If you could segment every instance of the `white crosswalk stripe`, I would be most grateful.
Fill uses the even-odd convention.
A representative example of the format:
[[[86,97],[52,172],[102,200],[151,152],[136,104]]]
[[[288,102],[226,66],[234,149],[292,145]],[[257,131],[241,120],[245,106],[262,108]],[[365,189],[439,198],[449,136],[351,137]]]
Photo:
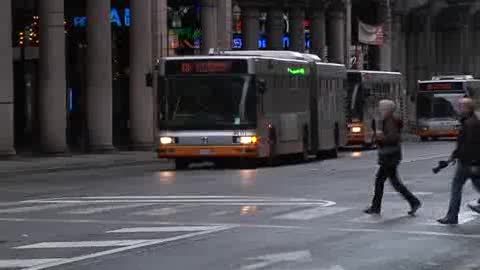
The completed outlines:
[[[9,214],[24,213],[38,211],[48,210],[64,208],[81,205],[79,203],[69,204],[59,203],[56,203],[52,204],[44,204],[29,206],[16,207],[12,208],[0,209],[0,214]]]
[[[0,260],[0,269],[1,269],[24,268],[36,266],[44,264],[53,263],[55,263],[64,260],[59,258],[54,258],[56,259],[20,259],[4,260]]]
[[[145,203],[143,204],[130,204],[118,205],[102,206],[90,207],[82,209],[78,209],[64,212],[62,213],[68,214],[83,215],[104,213],[116,210],[123,210],[142,207],[155,205],[156,204],[149,203]]]
[[[319,207],[315,208],[297,211],[274,217],[274,219],[297,220],[311,220],[330,215],[332,215],[347,211],[352,209],[353,208],[339,207]]]
[[[163,232],[189,232],[202,231],[215,230],[221,228],[220,226],[165,226],[161,227],[145,227],[125,228],[116,230],[108,231],[106,232],[109,233],[130,233]]]
[[[15,247],[15,249],[42,249],[65,248],[70,248],[103,247],[118,247],[135,245],[151,240],[109,240],[105,241],[83,241],[61,242],[45,242],[29,245]]]
[[[180,213],[186,211],[186,207],[182,207],[166,207],[154,209],[147,210],[135,212],[131,214],[133,215],[154,216],[168,216]]]

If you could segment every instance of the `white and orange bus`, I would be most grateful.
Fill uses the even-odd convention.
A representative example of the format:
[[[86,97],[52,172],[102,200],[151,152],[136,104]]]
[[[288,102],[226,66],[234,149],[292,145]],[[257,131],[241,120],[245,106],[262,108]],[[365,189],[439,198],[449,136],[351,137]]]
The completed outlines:
[[[346,113],[347,117],[348,133],[348,145],[360,145],[371,149],[375,144],[375,138],[381,128],[378,107],[378,102],[382,99],[390,99],[396,102],[397,106],[397,115],[403,120],[405,120],[406,111],[405,104],[406,91],[404,87],[404,79],[401,73],[393,72],[358,70],[348,70],[347,100]]]
[[[431,80],[421,81],[418,82],[418,89],[416,99],[416,134],[420,137],[422,141],[426,141],[430,139],[436,139],[444,137],[451,137],[455,138],[458,134],[460,126],[459,117],[459,99],[469,96],[477,100],[480,87],[480,80],[476,80],[470,75],[449,75],[445,76],[434,76]]]
[[[198,161],[211,161],[219,163],[231,160],[256,161],[261,159],[272,161],[286,155],[296,155],[306,158],[312,154],[327,153],[335,156],[338,146],[346,140],[339,138],[343,132],[339,130],[344,99],[340,98],[346,76],[345,67],[341,65],[320,63],[316,57],[295,52],[251,51],[225,52],[208,56],[174,57],[163,59],[160,70],[162,85],[159,95],[160,113],[158,143],[158,157],[163,158],[174,159],[177,169],[187,168],[189,164]]]

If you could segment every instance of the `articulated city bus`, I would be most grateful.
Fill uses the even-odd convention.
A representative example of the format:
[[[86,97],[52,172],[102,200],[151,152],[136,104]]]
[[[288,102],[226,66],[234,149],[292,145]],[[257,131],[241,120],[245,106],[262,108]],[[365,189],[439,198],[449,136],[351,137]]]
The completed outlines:
[[[455,75],[451,76],[434,76],[431,80],[418,82],[419,85],[416,99],[416,116],[417,114],[416,134],[420,137],[423,142],[429,139],[436,139],[442,137],[457,137],[460,125],[459,120],[459,99],[469,96],[475,99],[479,97],[478,92],[480,85],[480,80],[475,79],[469,75]]]
[[[405,108],[405,96],[404,81],[402,73],[377,71],[348,70],[347,102],[346,110],[348,129],[348,145],[362,145],[368,148],[373,147],[375,142],[375,138],[379,131],[380,127],[378,107],[378,102],[383,99],[390,99],[396,102],[398,115],[403,121],[406,115]]]
[[[174,159],[178,169],[186,168],[191,162],[204,161],[224,162],[233,158],[248,161],[267,160],[272,162],[279,157],[293,154],[305,158],[310,154],[328,153],[334,155],[341,140],[339,112],[344,105],[336,95],[341,92],[346,74],[346,70],[342,65],[326,64],[320,63],[315,57],[293,52],[245,51],[241,52],[223,52],[219,55],[165,58],[162,62],[161,73],[163,85],[159,94],[160,109],[158,157]]]

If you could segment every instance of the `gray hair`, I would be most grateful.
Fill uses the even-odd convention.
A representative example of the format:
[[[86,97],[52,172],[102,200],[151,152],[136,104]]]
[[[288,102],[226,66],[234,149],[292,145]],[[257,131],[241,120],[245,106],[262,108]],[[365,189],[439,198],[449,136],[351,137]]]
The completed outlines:
[[[394,112],[396,108],[396,105],[394,101],[388,99],[384,99],[379,102],[379,110],[384,111]]]

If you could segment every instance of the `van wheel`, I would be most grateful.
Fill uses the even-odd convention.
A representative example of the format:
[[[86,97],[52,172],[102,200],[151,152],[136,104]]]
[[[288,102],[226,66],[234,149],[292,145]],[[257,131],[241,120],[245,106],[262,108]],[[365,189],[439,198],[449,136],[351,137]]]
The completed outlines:
[[[189,160],[185,159],[175,159],[175,169],[178,170],[185,170],[189,168],[189,162],[190,164]]]

